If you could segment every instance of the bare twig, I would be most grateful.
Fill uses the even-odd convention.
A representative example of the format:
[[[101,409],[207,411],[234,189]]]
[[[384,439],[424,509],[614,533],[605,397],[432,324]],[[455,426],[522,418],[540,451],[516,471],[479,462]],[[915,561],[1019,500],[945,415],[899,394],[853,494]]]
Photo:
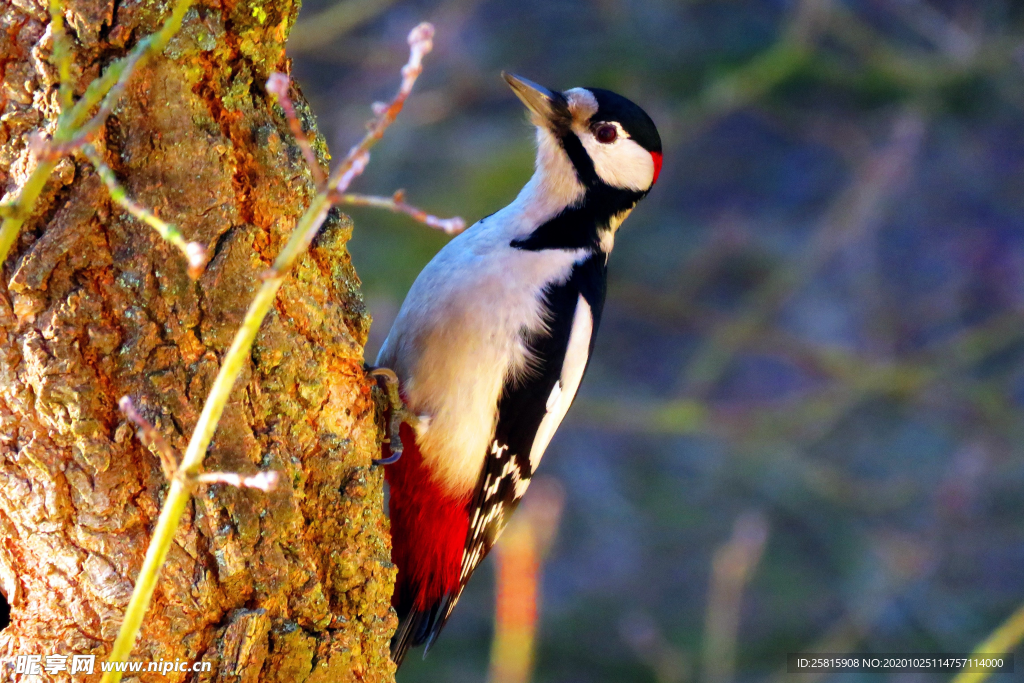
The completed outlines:
[[[169,480],[174,478],[178,465],[178,457],[174,450],[154,426],[150,423],[138,412],[129,396],[123,396],[119,402],[119,407],[126,417],[138,426],[141,431],[140,438],[145,445],[156,451],[160,459],[164,474]]]
[[[200,484],[224,484],[241,488],[254,488],[266,492],[276,489],[279,482],[279,476],[277,472],[271,471],[261,471],[253,475],[243,475],[236,473],[222,472],[200,473],[195,477],[195,481]]]
[[[140,439],[145,445],[158,454],[164,474],[169,481],[183,477],[178,462],[178,455],[155,427],[138,412],[129,396],[123,396],[119,402],[119,407],[126,417],[138,426],[141,432]],[[252,475],[244,475],[236,473],[224,472],[199,473],[185,482],[193,486],[197,484],[225,484],[241,488],[253,488],[268,492],[275,489],[279,481],[279,473],[272,471],[262,471]]]
[[[154,41],[152,36],[141,41],[136,47],[124,60],[123,64],[119,64],[117,78],[102,100],[96,114],[76,128],[67,139],[58,141],[58,136],[55,136],[51,153],[58,155],[68,154],[76,150],[88,141],[92,136],[104,123],[139,65],[149,56],[151,47]]]
[[[445,219],[434,216],[405,202],[404,191],[396,191],[391,198],[359,194],[346,194],[345,191],[354,179],[362,173],[369,161],[369,150],[381,137],[400,111],[422,69],[422,57],[432,49],[433,29],[430,24],[421,24],[409,34],[410,59],[402,70],[403,80],[398,92],[390,103],[375,103],[373,108],[376,118],[369,124],[369,132],[359,144],[352,148],[328,181],[328,201],[332,204],[376,207],[407,215],[420,222],[454,236],[465,229],[465,221],[459,217]],[[289,79],[287,75],[276,71],[267,81],[267,90],[275,96],[283,110],[293,134],[311,170],[318,189],[323,189],[325,181],[315,154],[288,95]]]
[[[249,358],[253,342],[263,320],[273,305],[277,293],[291,267],[305,251],[325,219],[331,205],[329,187],[343,192],[347,185],[342,183],[359,159],[364,165],[368,149],[377,142],[400,110],[420,71],[422,58],[431,48],[432,25],[424,23],[416,27],[409,35],[411,54],[409,62],[403,70],[403,82],[398,94],[386,112],[373,123],[371,130],[360,144],[355,146],[332,176],[332,182],[317,194],[294,228],[288,241],[265,277],[226,355],[208,396],[177,473],[170,486],[110,657],[110,661],[127,661],[152,597],[160,572],[191,494],[190,480],[198,478],[205,455],[236,380]],[[118,672],[106,672],[101,683],[117,683],[122,675]]]
[[[335,203],[353,206],[363,206],[380,208],[410,216],[415,220],[433,228],[438,229],[450,235],[456,235],[462,232],[466,226],[465,221],[460,217],[446,218],[439,218],[405,202],[404,190],[398,190],[390,197],[385,197],[350,193],[339,195],[335,198]]]
[[[313,176],[314,182],[318,190],[322,189],[325,179],[317,158],[297,116],[294,106],[288,95],[290,79],[284,73],[276,72],[269,77],[266,86],[268,91],[276,97],[285,114],[288,123],[294,137],[301,150]]]
[[[413,29],[408,38],[410,49],[410,58],[402,70],[403,80],[397,93],[390,103],[376,111],[377,117],[370,125],[368,133],[361,142],[351,149],[342,163],[331,176],[330,188],[337,193],[344,193],[353,177],[349,172],[356,160],[363,157],[381,138],[384,132],[394,121],[404,104],[422,70],[422,58],[432,50],[434,29],[431,24],[424,22]]]
[[[332,199],[344,193],[354,178],[361,174],[369,161],[369,151],[382,137],[402,109],[415,82],[422,71],[422,59],[433,47],[434,27],[425,21],[413,29],[409,34],[410,58],[401,71],[403,79],[398,91],[392,101],[378,112],[375,119],[369,124],[369,130],[362,140],[351,149],[327,181],[326,188],[316,196],[300,222],[287,245],[264,278],[266,283],[285,275],[298,254],[305,251],[317,233],[333,203]]]
[[[188,274],[193,279],[199,278],[206,260],[206,248],[198,242],[187,242],[181,232],[173,225],[165,222],[150,211],[128,197],[125,190],[118,182],[114,173],[103,161],[99,153],[92,145],[87,144],[82,147],[82,151],[92,164],[103,181],[107,185],[111,198],[134,217],[152,227],[165,240],[176,247],[184,256],[188,264]]]
[[[338,187],[347,188],[356,177],[362,174],[369,162],[370,156],[368,151],[362,150],[357,153],[351,158],[351,162],[346,170],[337,179],[336,184]],[[331,190],[328,196],[329,201],[334,201],[334,199],[340,196],[340,190]]]

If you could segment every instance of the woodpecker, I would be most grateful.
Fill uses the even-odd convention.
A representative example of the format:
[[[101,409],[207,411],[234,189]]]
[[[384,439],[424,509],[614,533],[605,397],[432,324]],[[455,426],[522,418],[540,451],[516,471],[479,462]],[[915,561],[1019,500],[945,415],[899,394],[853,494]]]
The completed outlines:
[[[392,659],[399,667],[410,646],[431,646],[448,619],[472,573],[489,552],[527,488],[549,442],[572,403],[588,365],[605,298],[607,263],[620,224],[657,181],[662,163],[661,139],[651,118],[636,104],[613,92],[591,87],[554,92],[517,75],[501,74],[528,110],[536,131],[537,156],[534,175],[511,204],[478,222],[444,246],[417,277],[376,360],[376,367],[394,370],[408,417],[397,429],[395,455],[385,443],[383,461],[390,492],[389,506],[397,580],[393,601],[400,622],[391,644]]]

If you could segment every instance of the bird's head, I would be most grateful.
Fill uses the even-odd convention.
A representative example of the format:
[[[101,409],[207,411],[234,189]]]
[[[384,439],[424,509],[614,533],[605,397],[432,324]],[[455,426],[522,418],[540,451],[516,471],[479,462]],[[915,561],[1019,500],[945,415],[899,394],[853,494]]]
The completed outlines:
[[[646,194],[656,182],[661,169],[662,157],[661,139],[654,123],[644,110],[628,99],[610,91],[596,88],[575,88],[562,92],[552,91],[517,75],[502,73],[503,77],[530,112],[531,121],[538,127],[540,144],[538,160],[539,170],[556,174],[560,172],[574,172],[575,179],[587,190],[603,186],[630,193]]]

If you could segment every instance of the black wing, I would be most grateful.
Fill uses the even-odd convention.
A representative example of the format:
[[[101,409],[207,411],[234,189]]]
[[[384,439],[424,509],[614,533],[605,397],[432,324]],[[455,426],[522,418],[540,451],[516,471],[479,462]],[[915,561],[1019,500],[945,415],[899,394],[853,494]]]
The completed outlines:
[[[589,361],[604,302],[606,282],[606,256],[602,253],[596,253],[575,266],[567,282],[548,288],[545,298],[548,333],[532,335],[526,340],[533,362],[526,376],[507,383],[499,400],[496,430],[475,494],[462,564],[459,589],[445,601],[436,620],[432,625],[431,642],[442,628],[474,570],[488,553],[517,505],[533,474],[530,458],[532,447],[542,421],[548,412],[548,400],[561,377],[580,297],[587,302],[592,317],[585,362]]]

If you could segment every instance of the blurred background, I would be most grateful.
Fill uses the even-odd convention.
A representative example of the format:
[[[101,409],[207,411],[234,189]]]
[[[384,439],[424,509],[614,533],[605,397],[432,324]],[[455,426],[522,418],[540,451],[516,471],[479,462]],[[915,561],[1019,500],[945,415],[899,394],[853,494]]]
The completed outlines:
[[[665,144],[661,181],[622,227],[611,262],[608,301],[587,380],[545,459],[543,497],[563,513],[543,567],[534,681],[563,683],[785,681],[786,652],[969,652],[1024,603],[1024,5],[1011,0],[342,0],[306,0],[289,46],[295,73],[336,156],[360,138],[372,101],[390,99],[407,55],[406,33],[422,19],[436,23],[436,45],[412,97],[353,190],[386,195],[405,187],[408,200],[440,216],[461,215],[470,223],[510,202],[531,174],[534,149],[522,107],[498,76],[504,68],[556,89],[592,85],[616,90],[642,105],[658,124]],[[352,209],[357,225],[351,249],[375,321],[367,358],[372,360],[413,277],[448,238],[398,215]],[[402,682],[483,682],[488,676],[495,602],[492,558],[478,572],[428,659],[411,654],[399,677]],[[795,680],[949,680],[927,674],[802,676]]]

